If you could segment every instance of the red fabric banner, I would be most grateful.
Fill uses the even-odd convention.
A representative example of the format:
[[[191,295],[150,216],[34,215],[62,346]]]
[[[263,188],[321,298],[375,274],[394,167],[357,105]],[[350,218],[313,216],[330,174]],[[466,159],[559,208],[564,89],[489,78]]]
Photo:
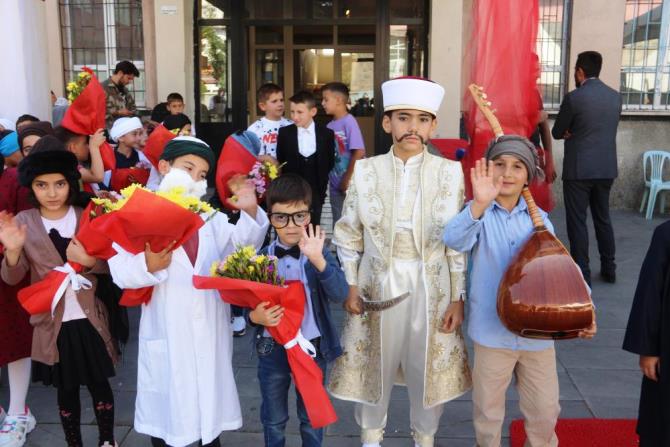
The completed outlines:
[[[473,21],[472,34],[466,56],[466,66],[469,70],[468,82],[482,86],[505,133],[530,136],[538,121],[541,105],[538,93],[537,78],[539,71],[538,61],[535,51],[537,35],[539,7],[537,0],[475,0],[473,6]],[[466,189],[468,197],[471,197],[471,186],[469,180],[469,168],[474,166],[475,161],[483,157],[486,149],[494,136],[490,126],[470,96],[466,88],[463,102],[466,128],[470,138],[470,146],[462,161],[466,174]]]
[[[271,306],[279,304],[285,309],[284,314],[278,326],[266,328],[276,342],[282,345],[286,345],[297,337],[303,317],[305,298],[304,286],[301,281],[290,282],[284,287],[236,279],[216,277],[193,276],[193,284],[198,289],[214,289],[218,290],[222,299],[228,303],[243,307],[254,308],[262,302],[270,302]],[[321,428],[336,422],[337,416],[323,385],[323,373],[309,354],[308,354],[297,344],[286,350],[289,363],[296,388],[302,397],[312,426],[316,428]]]

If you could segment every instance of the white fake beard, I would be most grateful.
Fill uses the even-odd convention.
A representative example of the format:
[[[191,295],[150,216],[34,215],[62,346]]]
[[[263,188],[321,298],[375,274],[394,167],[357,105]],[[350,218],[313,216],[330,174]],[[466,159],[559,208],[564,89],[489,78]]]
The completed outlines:
[[[170,168],[169,172],[163,176],[158,188],[159,191],[166,191],[176,187],[181,187],[185,188],[185,194],[188,195],[200,198],[204,196],[207,192],[207,181],[205,180],[196,181],[184,170],[177,168]]]

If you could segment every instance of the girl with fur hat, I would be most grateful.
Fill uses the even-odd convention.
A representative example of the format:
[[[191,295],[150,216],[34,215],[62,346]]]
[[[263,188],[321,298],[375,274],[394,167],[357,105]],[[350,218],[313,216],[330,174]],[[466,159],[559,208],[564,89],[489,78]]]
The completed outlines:
[[[11,285],[17,284],[29,274],[31,283],[39,281],[53,269],[71,260],[85,267],[81,275],[90,286],[75,292],[70,286],[52,313],[32,315],[31,322],[34,328],[32,344],[32,359],[36,361],[33,377],[57,388],[59,413],[68,446],[82,446],[80,423],[81,406],[79,396],[79,386],[86,386],[92,397],[99,430],[99,446],[114,446],[114,398],[108,379],[113,376],[117,350],[110,334],[106,308],[96,295],[97,279],[94,274],[108,272],[106,263],[89,256],[75,236],[82,210],[73,205],[79,193],[79,173],[75,155],[65,150],[61,145],[50,150],[35,150],[20,163],[18,171],[20,184],[30,189],[30,197],[35,207],[17,214],[0,213],[0,242],[6,247],[0,270],[1,279]],[[36,424],[28,418],[23,426],[26,434]],[[39,143],[54,139],[53,146],[57,146],[55,138],[46,135]]]
[[[23,445],[27,432],[35,424],[35,420],[26,405],[26,400],[30,379],[31,361],[32,327],[29,322],[29,315],[21,306],[17,300],[16,295],[21,288],[27,286],[30,282],[24,281],[15,286],[9,286],[0,280],[0,338],[2,345],[0,352],[0,367],[7,366],[9,383],[9,406],[6,411],[0,406],[0,446],[5,447]],[[16,213],[32,207],[28,200],[26,189],[21,187],[18,181],[16,168],[4,168],[4,157],[0,153],[0,212]],[[0,263],[3,256],[3,248],[0,243]]]

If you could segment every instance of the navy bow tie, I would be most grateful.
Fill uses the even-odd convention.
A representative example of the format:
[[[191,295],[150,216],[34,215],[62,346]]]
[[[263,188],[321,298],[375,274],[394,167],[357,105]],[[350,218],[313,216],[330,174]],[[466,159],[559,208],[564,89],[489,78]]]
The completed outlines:
[[[298,246],[297,245],[287,249],[286,249],[280,246],[276,246],[275,249],[275,255],[280,259],[286,256],[291,256],[296,259],[300,259],[300,250]]]

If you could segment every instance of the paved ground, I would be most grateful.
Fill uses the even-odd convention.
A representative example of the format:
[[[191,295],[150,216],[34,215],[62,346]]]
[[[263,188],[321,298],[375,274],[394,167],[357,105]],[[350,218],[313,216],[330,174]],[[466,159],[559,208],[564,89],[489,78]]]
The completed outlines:
[[[637,359],[620,348],[639,269],[654,227],[663,221],[660,217],[649,223],[636,213],[620,211],[613,214],[617,239],[618,282],[614,285],[604,283],[594,277],[593,292],[598,311],[599,333],[593,341],[568,341],[557,343],[562,418],[636,418],[640,376],[637,369]],[[234,367],[244,414],[244,427],[238,431],[221,436],[224,446],[261,446],[259,411],[260,400],[255,365],[257,360],[251,357],[251,335],[235,340]],[[148,439],[132,431],[136,376],[137,337],[126,346],[123,362],[117,369],[117,376],[112,380],[116,401],[117,439],[123,447],[150,446]],[[29,436],[27,446],[58,447],[65,445],[56,407],[54,389],[33,385],[29,395],[29,404],[38,419],[38,428]],[[473,446],[473,434],[470,395],[465,396],[446,405],[436,445],[454,447]],[[409,431],[409,412],[406,390],[398,388],[392,401],[384,446],[412,446]],[[353,418],[353,406],[346,402],[334,401],[340,421],[328,428],[325,446],[358,446],[358,429]],[[88,392],[82,392],[84,445],[96,445],[97,431]],[[512,389],[508,391],[507,416],[504,432],[506,437],[509,420],[520,417],[517,402],[517,393]],[[562,240],[566,241],[563,211],[559,210],[552,214],[552,219]],[[300,446],[297,425],[294,417],[289,424],[288,446]],[[0,389],[0,403],[7,405],[8,391],[5,383]],[[597,274],[599,267],[595,247],[592,247],[592,269]],[[133,310],[133,322],[137,323],[137,312]],[[336,314],[341,321],[342,311],[338,310]]]

